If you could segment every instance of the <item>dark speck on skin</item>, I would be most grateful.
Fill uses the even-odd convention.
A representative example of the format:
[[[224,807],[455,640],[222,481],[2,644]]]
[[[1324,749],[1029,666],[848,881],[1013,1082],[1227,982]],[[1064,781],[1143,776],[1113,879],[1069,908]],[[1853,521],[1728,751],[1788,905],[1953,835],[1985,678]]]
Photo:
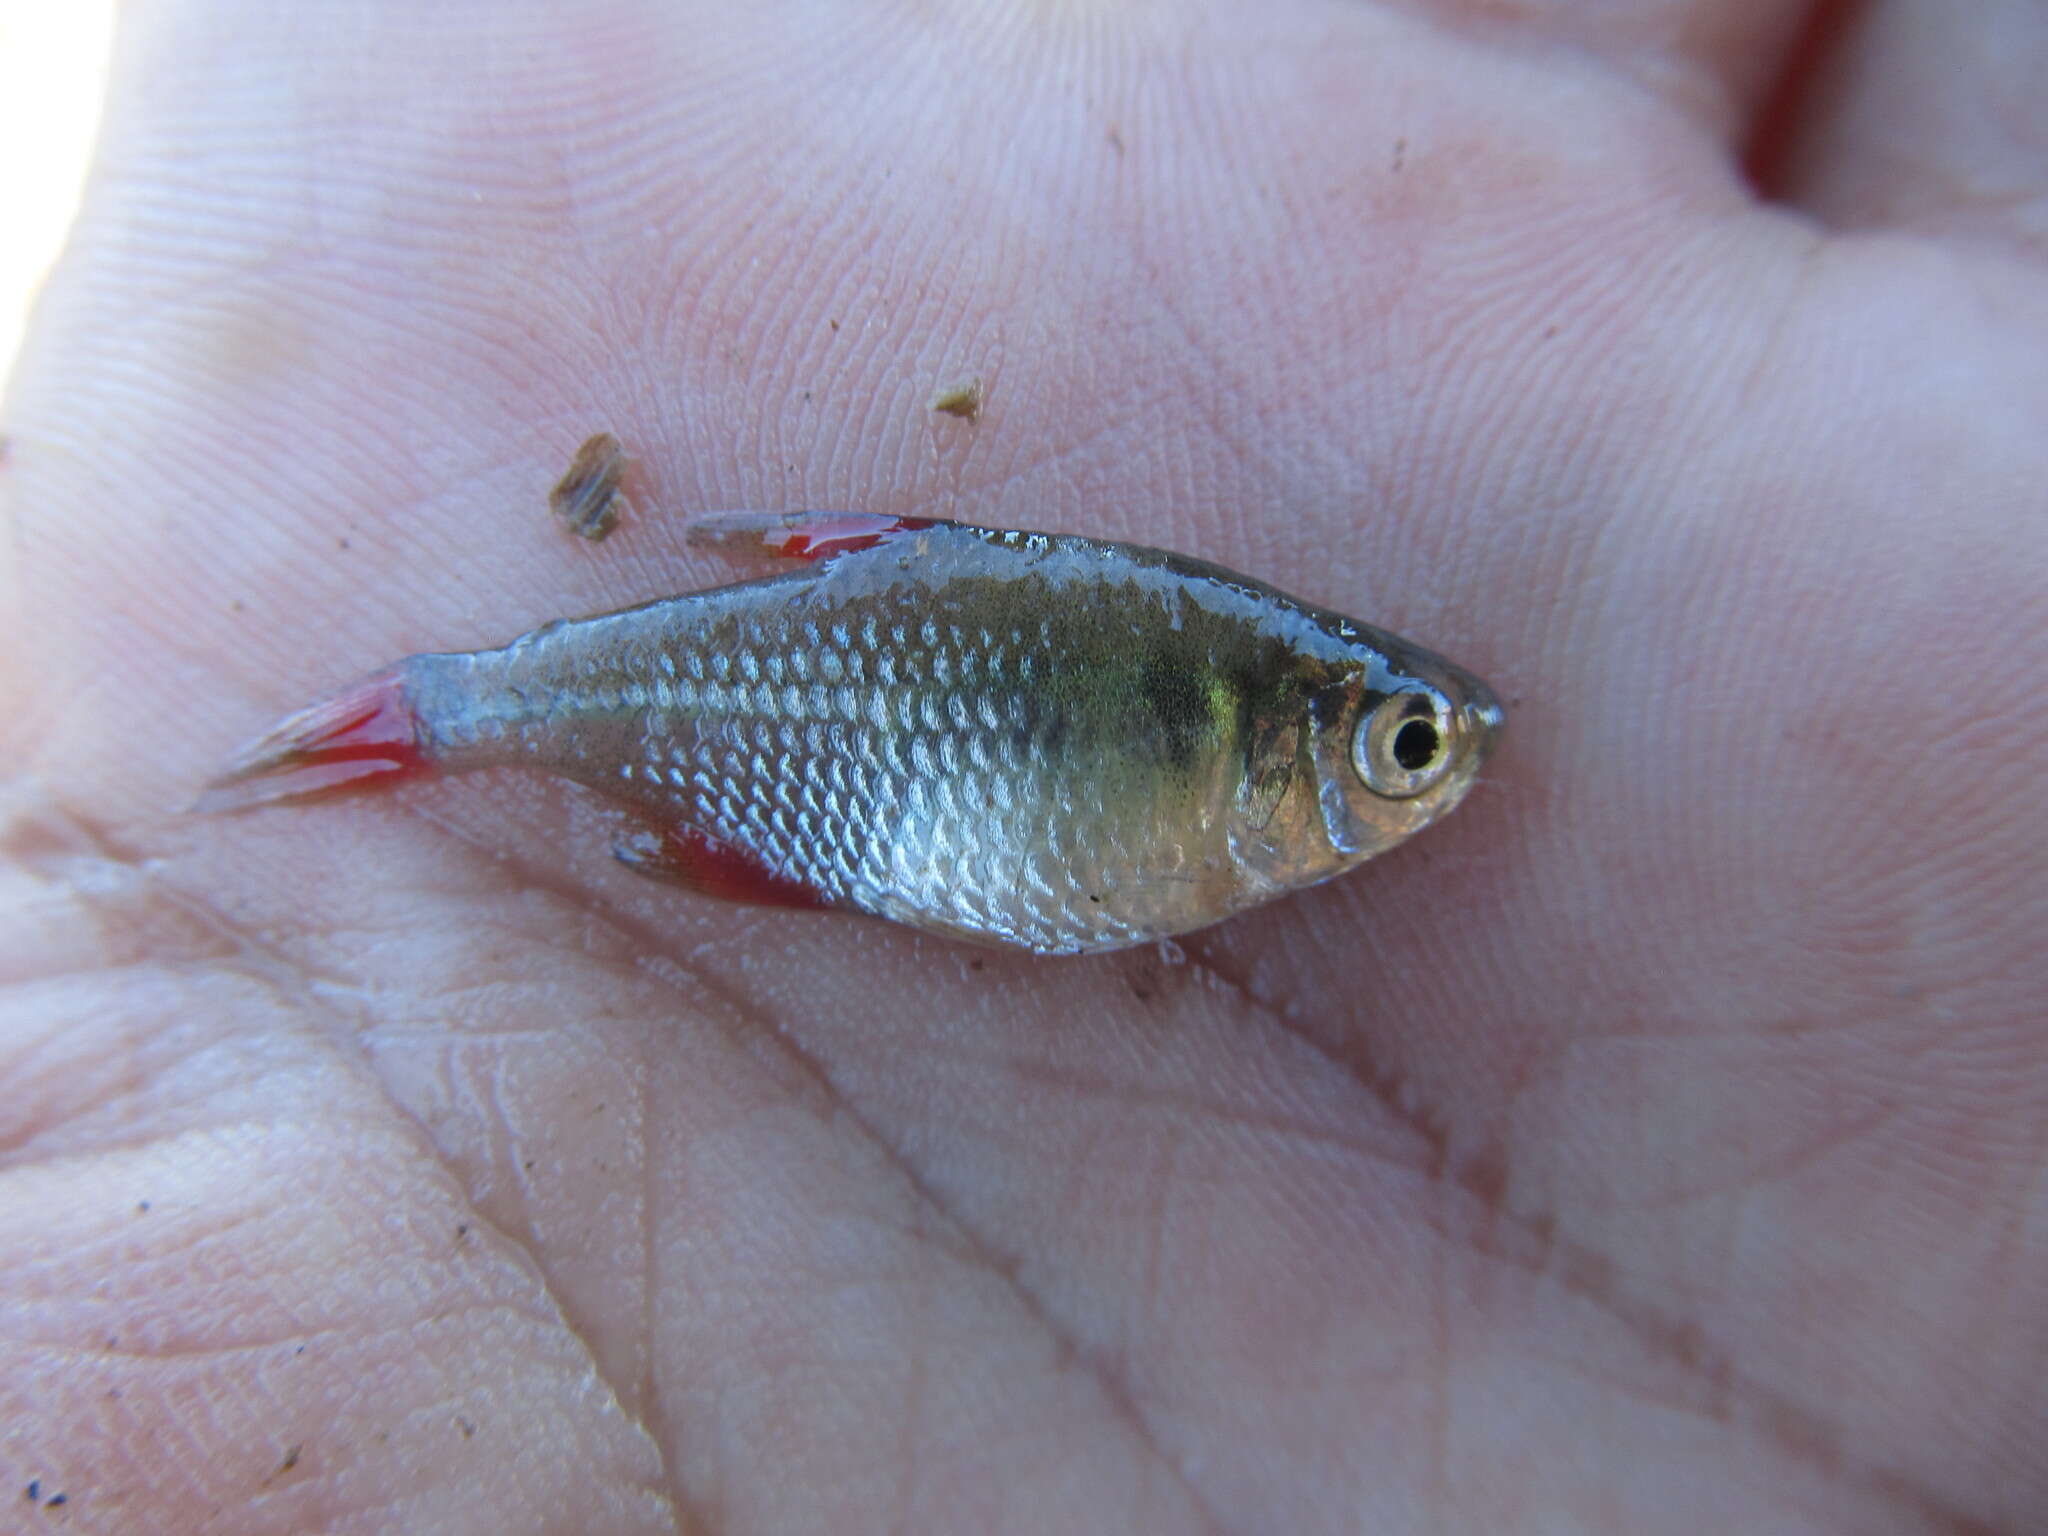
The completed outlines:
[[[26,1486],[23,1496],[32,1501],[40,1501],[40,1480],[31,1480]]]
[[[68,1501],[68,1494],[60,1492],[51,1496],[46,1503],[45,1508],[55,1508],[65,1505]]]
[[[150,1200],[144,1199],[138,1201],[136,1209],[139,1214],[145,1214],[149,1212],[151,1208]]]
[[[549,495],[550,510],[555,519],[576,536],[595,542],[603,539],[616,524],[623,503],[618,490],[628,462],[620,441],[610,433],[598,433],[586,439],[578,448],[569,465]]]

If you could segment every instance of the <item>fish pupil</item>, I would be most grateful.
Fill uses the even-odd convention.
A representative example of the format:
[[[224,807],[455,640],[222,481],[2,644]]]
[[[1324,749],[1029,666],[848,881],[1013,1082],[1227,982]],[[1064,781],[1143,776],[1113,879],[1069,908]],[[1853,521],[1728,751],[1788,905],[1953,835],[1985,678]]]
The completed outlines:
[[[1392,745],[1392,755],[1401,769],[1410,772],[1420,771],[1434,761],[1440,748],[1439,732],[1431,721],[1420,719],[1414,719],[1404,723],[1397,732]]]

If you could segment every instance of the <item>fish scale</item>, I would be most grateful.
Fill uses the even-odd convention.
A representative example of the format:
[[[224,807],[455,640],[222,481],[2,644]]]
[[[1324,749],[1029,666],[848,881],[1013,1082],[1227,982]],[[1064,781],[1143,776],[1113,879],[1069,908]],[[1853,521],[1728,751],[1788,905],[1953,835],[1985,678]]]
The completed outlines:
[[[1027,756],[993,739],[1002,717],[994,700],[932,690],[976,686],[981,657],[963,649],[960,630],[926,622],[888,626],[887,640],[903,635],[905,649],[885,656],[865,697],[848,688],[844,710],[812,707],[811,697],[757,695],[755,719],[854,726],[842,739],[779,740],[785,754],[772,765],[757,755],[746,763],[699,749],[699,762],[717,775],[715,796],[701,794],[677,810],[724,838],[762,849],[776,870],[862,905],[894,887],[918,905],[949,909],[953,920],[1025,939],[1049,937],[1054,916],[1033,888],[1051,889],[1044,880],[1017,883],[1013,912],[998,910],[985,858],[976,855],[994,817],[997,843],[1013,842],[1016,828],[999,813],[1020,803],[1015,780],[1028,773]],[[822,767],[824,781],[846,785],[839,797],[790,821],[747,814],[782,798],[790,781],[814,784]],[[766,650],[776,638],[750,622],[736,663],[742,675],[795,673],[801,664]],[[979,804],[971,808],[947,776],[964,758],[978,765]],[[650,741],[659,741],[679,727],[677,721],[650,721]],[[887,720],[886,732],[858,722]],[[898,819],[885,836],[879,829],[893,814]],[[854,676],[866,674],[861,658],[855,658]]]

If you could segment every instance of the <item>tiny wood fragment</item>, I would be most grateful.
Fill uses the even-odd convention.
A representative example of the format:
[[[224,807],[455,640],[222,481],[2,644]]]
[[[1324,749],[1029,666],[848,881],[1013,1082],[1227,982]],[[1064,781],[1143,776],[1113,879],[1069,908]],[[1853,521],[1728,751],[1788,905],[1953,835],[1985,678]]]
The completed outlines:
[[[550,507],[554,516],[575,535],[593,541],[602,540],[616,524],[620,509],[618,486],[627,462],[619,439],[606,432],[589,437],[579,448],[565,473],[550,493]]]
[[[983,382],[977,377],[944,387],[932,400],[930,408],[934,411],[972,421],[979,416],[983,400]]]

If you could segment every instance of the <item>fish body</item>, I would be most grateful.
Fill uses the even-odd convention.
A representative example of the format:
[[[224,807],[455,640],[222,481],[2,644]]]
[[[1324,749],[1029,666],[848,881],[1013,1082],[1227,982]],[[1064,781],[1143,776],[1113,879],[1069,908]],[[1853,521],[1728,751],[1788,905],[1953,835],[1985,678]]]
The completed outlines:
[[[740,515],[700,525],[708,542],[755,541],[810,562],[787,573],[542,627],[495,650],[414,656],[274,730],[223,777],[215,796],[234,805],[421,771],[527,765],[583,784],[632,814],[615,852],[634,869],[727,896],[860,911],[959,937],[1055,954],[1109,950],[1183,932],[1338,873],[1447,813],[1466,792],[1502,720],[1486,685],[1427,651],[1201,561],[1139,546],[938,521],[832,514]]]

